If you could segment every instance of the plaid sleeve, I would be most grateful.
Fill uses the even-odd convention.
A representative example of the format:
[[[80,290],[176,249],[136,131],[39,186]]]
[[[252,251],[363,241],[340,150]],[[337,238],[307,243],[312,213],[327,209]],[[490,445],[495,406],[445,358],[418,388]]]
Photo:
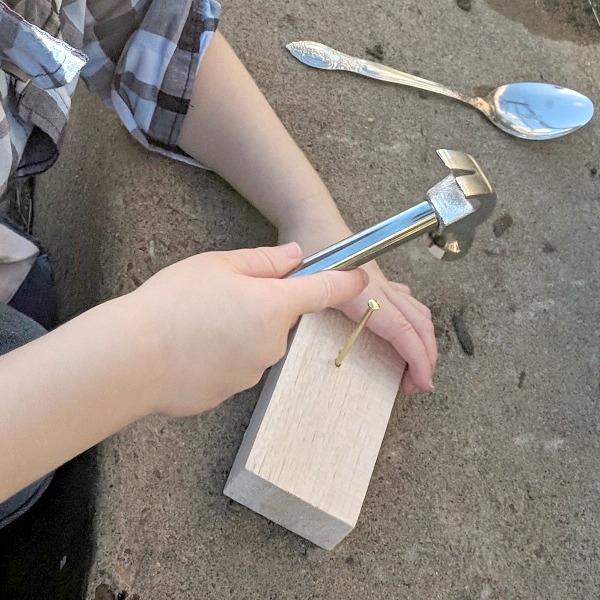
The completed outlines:
[[[16,66],[21,74],[25,74],[25,78],[33,81],[37,87],[44,89],[51,89],[60,87],[68,84],[76,78],[86,61],[86,57],[80,52],[62,40],[54,37],[46,31],[27,21],[3,2],[0,2],[0,62],[5,70],[13,70]],[[46,19],[50,21],[50,15]]]
[[[88,85],[110,107],[114,109],[134,138],[147,148],[196,166],[202,166],[181,150],[177,145],[184,119],[189,106],[195,77],[205,51],[216,29],[220,15],[220,4],[215,0],[88,0],[83,50],[90,60],[81,73]]]

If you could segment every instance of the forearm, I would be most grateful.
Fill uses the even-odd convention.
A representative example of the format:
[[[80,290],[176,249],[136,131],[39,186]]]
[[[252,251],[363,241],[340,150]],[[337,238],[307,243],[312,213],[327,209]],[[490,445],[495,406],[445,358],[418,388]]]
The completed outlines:
[[[138,340],[143,328],[136,325],[136,318],[119,299],[97,307],[33,342],[0,357],[0,390],[2,413],[0,424],[0,501],[15,493],[33,481],[147,413],[148,398],[140,394],[139,383],[156,374],[156,370],[145,369],[144,356],[134,350],[145,345],[130,343],[132,339]]]
[[[304,234],[305,239],[296,239],[304,248],[305,252],[311,252],[321,248],[311,247],[310,232],[319,231],[317,246],[329,231],[332,242],[349,233],[325,185],[304,154],[293,140],[247,71],[223,37],[218,32],[209,46],[196,79],[191,105],[185,121],[179,143],[182,149],[223,177],[277,227],[282,241]]]
[[[0,502],[71,458],[150,412],[179,416],[194,415],[212,408],[231,396],[258,383],[265,370],[284,356],[289,330],[302,314],[335,306],[358,295],[368,281],[363,271],[321,273],[300,279],[281,279],[300,263],[301,253],[297,245],[292,245],[196,255],[165,268],[132,293],[95,308],[29,344],[0,357]],[[208,308],[218,302],[219,316],[216,320]]]

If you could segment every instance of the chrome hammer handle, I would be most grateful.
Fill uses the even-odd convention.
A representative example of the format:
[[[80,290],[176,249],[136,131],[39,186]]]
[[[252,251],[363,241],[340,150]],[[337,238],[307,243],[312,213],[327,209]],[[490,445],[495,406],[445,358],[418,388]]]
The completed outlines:
[[[455,260],[467,254],[472,242],[475,228],[486,220],[493,212],[496,202],[496,197],[489,182],[474,157],[462,152],[442,149],[436,152],[451,173],[427,192],[425,201],[397,215],[337,243],[306,258],[298,268],[286,276],[291,277],[311,274],[326,270],[347,270],[358,267],[395,247],[423,234],[429,234],[429,248],[438,259]]]
[[[290,273],[287,277],[294,277],[311,274],[326,270],[350,270],[372,260],[381,254],[390,250],[395,247],[423,234],[436,231],[439,225],[437,216],[430,202],[425,201],[420,204],[363,231],[347,238],[306,258],[296,270]]]

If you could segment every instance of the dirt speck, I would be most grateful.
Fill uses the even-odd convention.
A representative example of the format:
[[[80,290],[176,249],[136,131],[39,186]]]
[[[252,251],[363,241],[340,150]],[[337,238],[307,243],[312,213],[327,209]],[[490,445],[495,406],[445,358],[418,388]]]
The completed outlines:
[[[486,0],[489,6],[504,16],[525,26],[531,33],[555,40],[568,40],[583,45],[597,44],[600,40],[600,29],[588,0],[523,0]]]
[[[95,600],[116,600],[115,595],[107,584],[99,584],[96,589],[94,596]]]
[[[590,167],[590,175],[593,179],[594,178],[598,176],[598,170],[596,167],[592,167],[591,169]]]
[[[472,7],[472,3],[471,0],[456,0],[457,6],[463,10],[466,11],[470,11]]]
[[[503,236],[513,224],[513,219],[511,215],[506,213],[500,217],[493,222],[493,231],[496,238]]]
[[[379,42],[370,47],[366,47],[366,53],[370,56],[374,58],[379,61],[383,61],[385,56],[385,52],[382,44]]]
[[[481,85],[483,86],[478,86],[474,88],[474,92],[476,96],[483,97],[487,96],[494,88],[491,86],[485,86]]]
[[[452,316],[452,321],[457,337],[461,347],[465,353],[471,357],[474,353],[474,344],[470,334],[469,335],[462,311]]]
[[[286,13],[283,18],[285,24],[293,26],[293,27],[297,25],[297,19],[294,15],[287,13]]]
[[[518,386],[519,389],[522,389],[526,375],[526,371],[524,370],[522,370],[519,375]]]
[[[549,254],[557,252],[557,248],[552,243],[547,240],[545,240],[542,247],[542,251],[547,254]]]

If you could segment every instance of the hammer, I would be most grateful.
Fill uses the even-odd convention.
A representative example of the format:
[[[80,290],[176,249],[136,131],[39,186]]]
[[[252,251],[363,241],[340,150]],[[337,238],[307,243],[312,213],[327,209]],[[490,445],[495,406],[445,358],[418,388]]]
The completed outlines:
[[[427,192],[425,201],[399,214],[345,239],[304,259],[300,266],[286,277],[295,277],[327,270],[350,270],[374,259],[381,254],[424,234],[428,234],[428,246],[434,257],[445,260],[455,260],[467,255],[474,238],[474,230],[492,214],[496,203],[496,196],[487,178],[473,157],[463,152],[445,149],[441,149],[436,152],[451,173]]]

